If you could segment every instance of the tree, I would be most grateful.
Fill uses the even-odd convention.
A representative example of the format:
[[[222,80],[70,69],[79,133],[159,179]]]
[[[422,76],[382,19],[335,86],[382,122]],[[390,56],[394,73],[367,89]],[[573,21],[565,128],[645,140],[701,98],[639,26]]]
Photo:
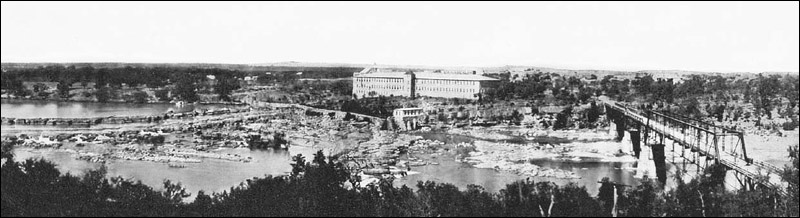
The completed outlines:
[[[233,91],[240,88],[239,82],[234,78],[230,76],[226,75],[220,75],[216,77],[218,81],[215,85],[214,90],[219,96],[220,100],[225,101],[231,101],[230,94]]]
[[[163,182],[165,189],[166,190],[162,193],[163,197],[167,199],[170,204],[176,205],[181,203],[183,198],[185,198],[191,196],[191,194],[187,193],[185,189],[185,188],[182,187],[180,183],[174,184],[168,180],[166,180]]]
[[[705,80],[699,75],[691,75],[690,79],[685,81],[678,86],[678,93],[676,93],[680,96],[689,96],[698,95],[704,93],[705,89],[704,87],[705,85]]]
[[[788,149],[790,159],[791,157],[792,164],[784,167],[781,177],[784,181],[788,183],[786,191],[789,195],[783,205],[786,209],[784,213],[785,216],[796,217],[800,214],[800,210],[797,205],[800,205],[800,150],[797,144],[796,144]]]
[[[597,121],[601,113],[600,109],[597,105],[596,102],[591,102],[590,105],[590,107],[587,113],[587,120],[589,123],[593,123]]]
[[[783,94],[789,101],[789,107],[793,109],[797,106],[800,101],[800,83],[798,75],[784,75],[783,89],[784,93]]]
[[[156,97],[159,101],[168,101],[170,100],[169,95],[169,90],[163,89],[159,90],[158,90],[154,93]]]
[[[647,75],[642,77],[636,77],[632,83],[632,84],[638,93],[644,95],[642,96],[646,96],[654,91],[651,87],[653,85],[654,81],[651,75]]]
[[[70,96],[70,94],[69,94],[71,82],[69,80],[63,79],[57,84],[57,88],[59,96],[62,98],[69,98]]]
[[[620,198],[619,201],[618,206],[620,210],[620,216],[637,217],[642,217],[661,216],[663,207],[661,208],[665,203],[664,199],[659,194],[661,191],[657,184],[658,182],[646,177],[642,179],[642,184],[631,189],[625,190],[624,197]]]
[[[622,194],[622,188],[618,189],[614,187],[617,185],[611,182],[608,177],[604,177],[601,181],[601,187],[599,188],[599,192],[597,197],[601,204],[603,208],[601,215],[604,216],[612,216],[614,208],[615,202],[615,196]],[[616,194],[615,192],[616,189]]]
[[[352,82],[345,80],[338,80],[332,84],[330,91],[337,94],[342,95],[348,95],[352,92],[353,88],[352,86]]]
[[[515,124],[519,125],[519,124],[524,118],[524,114],[519,112],[520,111],[516,110],[517,109],[513,110],[511,116],[512,120]]]
[[[12,74],[4,73],[0,75],[1,79],[0,80],[0,84],[3,84],[2,85],[1,89],[6,90],[10,93],[16,95],[20,95],[25,93],[24,87],[22,82],[16,74]]]
[[[772,111],[774,108],[773,100],[779,92],[780,83],[779,82],[778,75],[772,75],[768,77],[765,77],[761,74],[759,74],[757,80],[757,85],[756,87],[758,95],[756,98],[756,102],[754,105],[756,109],[761,110],[767,115],[768,119],[772,119]]]
[[[684,104],[683,111],[682,113],[688,116],[691,116],[695,118],[700,118],[702,117],[702,113],[700,110],[700,105],[698,100],[694,97],[687,98],[689,99],[684,100]]]
[[[34,83],[33,90],[36,94],[37,93],[45,91],[48,89],[47,85],[46,85],[42,83],[36,83],[35,85]]]
[[[569,127],[569,119],[572,115],[572,110],[573,110],[571,106],[568,106],[559,113],[556,116],[556,120],[554,124],[553,125],[553,129],[555,130],[564,129]]]
[[[185,101],[190,102],[194,102],[200,99],[199,98],[196,92],[196,88],[195,81],[189,74],[185,73],[180,73],[175,76],[176,85],[173,91],[178,98]]]
[[[674,93],[675,86],[673,83],[673,79],[668,79],[666,80],[659,78],[653,86],[653,98],[654,102],[661,101],[671,104],[674,98],[673,91]]]
[[[132,96],[134,103],[147,103],[149,98],[149,96],[146,92],[142,91],[137,91],[133,93]]]
[[[95,96],[98,102],[108,102],[110,99],[115,98],[115,95],[111,88],[105,87],[101,87],[95,94]]]

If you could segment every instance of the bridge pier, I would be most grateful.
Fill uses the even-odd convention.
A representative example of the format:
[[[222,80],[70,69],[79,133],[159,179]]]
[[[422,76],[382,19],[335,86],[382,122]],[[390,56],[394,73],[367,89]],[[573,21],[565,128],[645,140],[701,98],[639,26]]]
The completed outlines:
[[[658,179],[658,180],[662,185],[666,184],[667,177],[666,172],[666,164],[665,160],[666,160],[664,148],[666,146],[663,144],[654,144],[650,145],[652,151],[653,159],[656,169],[656,175]]]
[[[639,159],[641,151],[640,141],[640,132],[637,130],[631,130],[630,132],[629,130],[630,138],[630,139],[632,143],[634,154],[634,156],[638,159]]]
[[[743,133],[723,127],[677,114],[672,114],[663,112],[638,110],[619,103],[610,102],[605,104],[607,110],[608,120],[616,125],[613,129],[617,131],[616,138],[618,142],[624,138],[625,130],[629,131],[634,154],[639,160],[634,164],[637,168],[636,177],[642,176],[648,172],[654,172],[663,185],[667,179],[665,147],[666,143],[673,143],[671,150],[672,163],[681,164],[683,169],[681,175],[692,174],[698,175],[703,173],[704,169],[709,167],[709,162],[722,164],[729,168],[728,174],[741,189],[757,189],[763,187],[771,188],[781,184],[775,184],[776,176],[771,174],[769,180],[755,179],[760,174],[765,171],[777,171],[777,168],[762,162],[754,162],[747,154]],[[693,164],[696,168],[686,165]]]
[[[614,122],[616,126],[617,137],[616,139],[617,141],[621,141],[624,137],[624,133],[626,128],[625,120],[622,118],[617,118],[619,119],[615,119]]]

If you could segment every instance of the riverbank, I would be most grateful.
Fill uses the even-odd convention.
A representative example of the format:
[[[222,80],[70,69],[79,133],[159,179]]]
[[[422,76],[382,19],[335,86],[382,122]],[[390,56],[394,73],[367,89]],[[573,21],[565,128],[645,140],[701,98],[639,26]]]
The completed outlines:
[[[14,96],[6,94],[0,95],[0,100],[28,101],[36,101],[59,102],[69,102],[92,103],[116,103],[139,104],[172,104],[175,102],[169,101],[153,101],[139,102],[128,100],[123,99],[109,100],[105,102],[101,102],[96,99],[91,100],[83,98],[78,99],[70,98],[55,98],[33,97],[30,96],[26,97]],[[200,102],[191,103],[189,104],[212,105],[247,105],[247,103],[240,102],[222,101],[204,101]]]
[[[100,124],[116,124],[139,123],[150,123],[159,122],[163,120],[172,119],[190,118],[196,116],[201,116],[218,115],[232,113],[239,113],[243,111],[247,111],[250,109],[228,108],[223,108],[221,109],[206,109],[183,112],[176,113],[170,112],[155,115],[135,116],[111,116],[99,117],[77,118],[24,118],[0,117],[3,125],[45,125],[67,127],[73,126],[80,127],[87,127]]]

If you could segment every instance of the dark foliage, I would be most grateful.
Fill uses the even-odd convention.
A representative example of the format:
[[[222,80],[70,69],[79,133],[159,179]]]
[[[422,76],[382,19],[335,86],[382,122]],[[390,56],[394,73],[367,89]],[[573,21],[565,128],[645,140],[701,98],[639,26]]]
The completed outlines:
[[[183,199],[189,196],[179,184],[164,182],[164,191],[157,191],[141,183],[115,178],[107,179],[105,169],[88,172],[82,177],[60,173],[54,164],[41,160],[37,161],[13,162],[12,147],[15,141],[4,141],[2,148],[2,216],[260,216],[458,216],[495,216],[538,217],[577,216],[583,217],[610,216],[615,209],[618,216],[797,216],[797,180],[798,172],[797,147],[792,147],[793,166],[787,166],[784,178],[790,183],[788,199],[779,198],[774,190],[763,188],[745,191],[727,192],[722,186],[720,174],[726,172],[719,166],[710,166],[704,174],[688,183],[678,182],[678,188],[665,192],[652,180],[645,178],[640,185],[631,187],[616,185],[604,178],[597,197],[590,196],[585,188],[570,184],[559,186],[549,182],[520,181],[509,184],[498,193],[489,193],[479,186],[471,185],[462,191],[453,185],[431,182],[419,182],[414,192],[408,187],[395,187],[389,179],[362,188],[345,165],[318,152],[309,163],[300,154],[294,158],[292,174],[286,176],[253,178],[227,191],[210,195],[200,192],[192,203],[184,203]]]

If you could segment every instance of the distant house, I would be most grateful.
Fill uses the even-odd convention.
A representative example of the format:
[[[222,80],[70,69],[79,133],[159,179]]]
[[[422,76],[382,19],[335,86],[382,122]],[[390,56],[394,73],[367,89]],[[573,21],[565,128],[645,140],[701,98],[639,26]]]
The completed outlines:
[[[96,84],[95,82],[77,82],[72,84],[71,84],[70,88],[73,89],[82,89],[93,88],[97,85]]]
[[[255,83],[257,80],[259,76],[247,76],[245,77],[244,78],[244,83],[247,85],[251,85],[255,84]]]
[[[539,114],[545,114],[554,115],[560,113],[564,110],[565,107],[561,106],[547,106],[538,108]]]
[[[401,129],[406,130],[413,130],[417,128],[424,118],[425,114],[422,108],[400,108],[393,111],[393,115],[395,122],[399,125]]]
[[[553,91],[550,89],[546,89],[543,93],[544,95],[549,96],[553,96]]]
[[[206,78],[207,78],[206,83],[205,85],[209,87],[209,89],[213,89],[213,86],[216,85],[217,82],[216,77],[215,75],[207,75]]]
[[[33,91],[37,91],[36,85],[37,87],[37,85],[41,88],[45,88],[42,90],[37,90],[39,91],[52,92],[57,90],[57,88],[58,82],[22,82],[24,88]]]

